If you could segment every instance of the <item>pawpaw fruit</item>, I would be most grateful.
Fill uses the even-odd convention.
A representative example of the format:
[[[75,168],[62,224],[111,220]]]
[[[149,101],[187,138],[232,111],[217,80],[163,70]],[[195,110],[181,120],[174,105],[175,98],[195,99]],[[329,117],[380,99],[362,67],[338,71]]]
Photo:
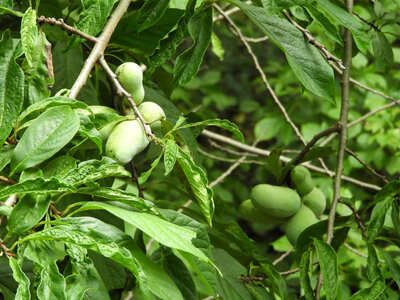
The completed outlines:
[[[138,105],[143,101],[144,97],[144,90],[142,82],[143,80],[143,75],[141,67],[137,64],[132,62],[127,62],[122,64],[117,68],[116,73],[117,78],[123,88],[131,95],[134,102]]]
[[[114,159],[121,164],[124,165],[131,161],[134,157],[145,149],[149,143],[146,134],[142,125],[139,120],[135,119],[136,120],[129,120],[118,123],[112,130],[106,144],[106,155]]]
[[[311,176],[310,172],[305,167],[301,166],[296,166],[291,170],[290,174],[290,178],[292,186],[296,189],[298,193],[302,196],[306,195],[311,192],[314,187]]]
[[[290,217],[296,213],[300,207],[301,203],[300,196],[294,190],[287,187],[279,186],[275,186],[267,184],[259,184],[254,187],[251,191],[251,200],[255,207],[261,209],[265,213],[273,217],[282,218]]]
[[[138,107],[138,109],[141,114],[146,122],[149,123],[152,129],[160,128],[161,124],[161,119],[165,119],[166,117],[164,110],[157,104],[149,101],[150,102],[145,102],[141,103]]]
[[[325,196],[320,189],[316,188],[314,188],[311,192],[306,195],[302,197],[302,201],[304,205],[305,205],[312,210],[317,217],[321,215],[324,211],[326,207],[326,200]]]
[[[297,213],[290,218],[287,222],[285,232],[288,239],[291,244],[295,245],[298,238],[303,231],[310,226],[318,222],[318,220],[311,209],[304,205],[301,206]]]
[[[255,207],[254,206],[250,198],[241,203],[238,209],[239,212],[242,218],[248,221],[267,225],[276,225],[284,222],[286,220],[285,219],[273,217],[268,215],[264,213],[260,210]]]

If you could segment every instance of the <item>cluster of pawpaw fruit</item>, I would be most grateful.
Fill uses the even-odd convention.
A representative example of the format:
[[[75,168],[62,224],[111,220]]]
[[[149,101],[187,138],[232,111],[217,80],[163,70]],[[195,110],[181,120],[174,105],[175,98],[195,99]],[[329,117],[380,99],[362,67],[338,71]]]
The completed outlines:
[[[284,186],[276,186],[268,184],[258,184],[251,190],[250,199],[243,201],[239,207],[239,212],[244,219],[255,223],[272,225],[285,224],[285,232],[289,241],[294,245],[300,235],[304,230],[318,221],[317,217],[321,216],[325,209],[326,205],[326,200],[324,194],[317,188],[313,184],[310,172],[304,166],[295,166],[290,173],[290,185],[292,188]]]
[[[149,142],[142,124],[140,120],[136,119],[134,113],[130,113],[131,118],[122,121],[118,120],[109,123],[99,130],[105,145],[105,149],[106,155],[112,158],[121,164],[126,164],[132,160],[135,156],[141,152],[148,146]],[[132,95],[132,100],[138,105],[138,109],[146,122],[153,129],[160,127],[161,119],[165,119],[165,114],[162,108],[157,104],[153,102],[142,102],[144,98],[144,90],[142,82],[143,76],[140,66],[132,62],[128,62],[119,66],[116,71],[117,78],[123,88]],[[106,106],[89,106],[95,116],[101,114],[118,114],[115,110]]]

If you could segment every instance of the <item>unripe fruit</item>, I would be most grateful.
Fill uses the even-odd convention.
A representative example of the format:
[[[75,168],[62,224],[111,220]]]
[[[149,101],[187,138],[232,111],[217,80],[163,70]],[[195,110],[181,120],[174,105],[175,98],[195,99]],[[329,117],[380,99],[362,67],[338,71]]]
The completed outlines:
[[[301,205],[301,206],[297,213],[289,219],[286,225],[286,230],[285,228],[286,235],[289,241],[293,245],[295,245],[298,238],[303,231],[310,226],[318,222],[317,218],[312,211],[306,205]]]
[[[117,111],[110,107],[106,106],[97,105],[93,105],[88,107],[92,110],[93,114],[101,114],[99,113],[106,114],[117,114]]]
[[[254,207],[253,202],[252,204],[251,199],[247,199],[241,203],[238,209],[239,212],[243,219],[256,223],[264,224],[269,225],[274,225],[279,224],[285,221],[285,219],[277,218],[268,215],[264,213],[260,210]]]
[[[314,187],[311,176],[310,172],[304,167],[302,166],[295,166],[290,173],[290,177],[292,186],[294,187],[301,196],[303,196],[311,192]]]
[[[251,189],[251,198],[252,202],[256,208],[262,209],[265,213],[271,216],[279,218],[284,218],[289,217],[295,214],[299,209],[301,204],[301,200],[298,194],[293,190],[289,188],[280,186],[275,186],[267,184],[260,184]]]
[[[116,75],[118,80],[122,86],[127,92],[131,94],[133,101],[138,105],[143,101],[144,95],[144,89],[142,84],[143,76],[142,70],[140,66],[135,63],[131,62],[121,64],[116,71]]]
[[[317,188],[313,188],[311,192],[306,195],[302,197],[303,204],[305,205],[312,210],[317,217],[321,215],[324,211],[326,207],[326,199],[324,195],[321,190]]]
[[[137,154],[141,152],[146,148],[149,143],[145,132],[142,125],[138,119],[132,120],[124,121],[116,125],[111,132],[106,144],[106,155],[114,159],[121,164],[124,165],[131,161]]]
[[[138,107],[138,109],[141,114],[146,122],[150,124],[152,129],[158,128],[161,126],[161,122],[159,120],[167,118],[162,108],[157,104],[153,102],[142,102]]]

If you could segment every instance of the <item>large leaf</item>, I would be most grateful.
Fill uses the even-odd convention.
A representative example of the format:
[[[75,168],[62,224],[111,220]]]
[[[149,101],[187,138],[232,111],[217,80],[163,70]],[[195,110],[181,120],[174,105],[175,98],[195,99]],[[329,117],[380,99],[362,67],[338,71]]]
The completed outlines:
[[[168,175],[172,170],[175,165],[179,149],[178,145],[177,145],[173,139],[169,139],[166,144],[166,146],[164,154],[164,161],[165,171],[164,176]]]
[[[138,16],[138,31],[141,31],[151,26],[157,22],[164,14],[167,8],[170,1],[171,0],[149,0],[144,3],[144,4],[139,11]]]
[[[196,165],[191,157],[185,152],[180,148],[179,149],[177,160],[184,173],[192,191],[199,205],[202,212],[209,224],[213,223],[212,222],[212,218],[214,210],[213,192],[211,188],[208,187],[208,180],[204,171],[200,167]]]
[[[174,283],[165,273],[161,268],[150,261],[146,256],[133,242],[130,237],[117,228],[94,218],[86,217],[81,217],[77,218],[62,218],[63,225],[57,225],[32,234],[20,240],[20,243],[32,240],[54,240],[74,244],[93,251],[115,261],[125,267],[135,275],[141,287],[148,297],[149,290],[162,299],[175,300],[183,299],[180,292]],[[61,223],[57,220],[56,223]]]
[[[167,39],[163,40],[160,44],[159,50],[150,57],[150,63],[148,66],[146,73],[146,79],[149,79],[151,75],[155,70],[158,67],[162,65],[169,59],[173,56],[178,46],[186,35],[188,23],[194,12],[194,8],[196,3],[197,2],[193,0],[189,0],[186,7],[185,14],[179,22],[177,26],[176,30],[170,33]]]
[[[374,56],[376,60],[376,69],[381,72],[388,73],[392,68],[394,61],[394,56],[392,48],[389,42],[385,36],[382,32],[374,31],[372,41],[372,45]]]
[[[20,29],[21,37],[21,41],[25,57],[29,66],[31,67],[33,65],[34,57],[39,50],[39,52],[42,50],[37,48],[37,42],[39,35],[36,20],[36,10],[29,7],[24,14],[21,23],[21,31]]]
[[[391,206],[394,199],[390,196],[388,197],[382,201],[376,204],[372,212],[370,222],[368,228],[367,235],[367,239],[368,243],[373,243],[374,239],[378,236],[382,229],[384,224],[385,218],[387,212]]]
[[[53,178],[49,180],[46,180],[42,178],[36,178],[34,179],[30,179],[23,182],[12,185],[5,187],[0,190],[0,199],[7,197],[13,194],[23,195],[32,193],[35,194],[46,194],[68,192],[72,192],[74,189],[74,187],[61,182],[57,179]]]
[[[72,169],[62,178],[62,182],[70,185],[77,186],[100,179],[110,177],[131,177],[131,174],[115,161],[107,157],[102,157],[101,161],[95,159],[86,161],[80,163],[77,168]]]
[[[0,44],[0,145],[2,145],[10,133],[13,126],[19,115],[23,103],[24,87],[24,75],[22,70],[15,61],[16,58],[22,54],[21,48],[19,47],[17,42],[12,39],[9,30],[4,30]]]
[[[304,293],[306,300],[310,300],[314,299],[314,294],[313,289],[311,285],[312,271],[312,251],[307,251],[302,255],[301,259],[300,274],[301,285],[304,291]]]
[[[317,95],[330,100],[334,103],[335,95],[335,88],[334,75],[332,69],[317,49],[306,40],[302,33],[289,22],[276,15],[267,16],[263,8],[252,6],[236,0],[228,0],[232,3],[239,7],[250,19],[257,26],[280,48],[285,52],[287,60],[293,71],[301,83],[309,90]]]
[[[8,223],[9,229],[8,235],[16,234],[17,235],[27,231],[38,223],[43,217],[47,211],[49,207],[51,198],[47,195],[30,195],[28,194],[23,197],[12,210]]]
[[[342,8],[334,4],[328,0],[317,0],[319,6],[324,12],[342,25],[349,29],[352,32],[354,40],[359,50],[365,53],[367,48],[369,45],[369,39],[364,27],[356,17],[350,14]]]
[[[316,248],[320,266],[323,280],[323,287],[325,291],[327,299],[336,299],[336,295],[338,286],[338,272],[337,255],[333,248],[328,244],[324,242],[316,239],[314,243]]]
[[[29,279],[26,275],[22,270],[21,266],[18,264],[17,260],[10,256],[9,261],[10,267],[11,267],[13,271],[13,275],[14,279],[18,282],[18,287],[17,292],[15,296],[15,300],[21,300],[30,299],[31,294],[29,289],[30,283]]]
[[[352,300],[372,300],[379,299],[379,296],[384,292],[386,288],[385,282],[381,280],[383,279],[378,278],[374,280],[374,282],[367,288],[363,289],[352,295],[353,296],[349,299]]]
[[[400,266],[398,262],[387,252],[384,249],[378,248],[380,253],[386,264],[390,272],[398,287],[400,288]]]
[[[282,10],[290,7],[298,5],[302,6],[306,4],[308,2],[304,0],[261,0],[261,2],[266,11],[268,15],[280,13]]]
[[[147,213],[142,213],[131,211],[105,203],[93,201],[85,204],[73,212],[76,213],[82,211],[94,209],[103,209],[120,218],[126,222],[138,228],[158,242],[168,247],[184,251],[192,254],[207,262],[211,260],[202,252],[192,244],[192,239],[196,237],[196,233],[194,231],[183,228],[158,217]]]
[[[343,45],[343,41],[341,37],[340,36],[338,29],[334,26],[326,16],[315,8],[310,5],[306,7],[306,8],[308,12],[314,20],[316,22],[324,29],[324,33],[332,40],[340,44],[341,45]]]
[[[194,43],[191,48],[190,48],[180,55],[178,57],[175,64],[173,74],[174,75],[173,82],[174,87],[178,87],[187,83],[193,79],[197,73],[204,56],[205,52],[210,44],[213,25],[212,14],[212,7],[206,8],[208,9],[198,11],[190,20],[188,26],[189,31]]]
[[[5,166],[10,163],[12,155],[13,149],[14,151],[14,146],[12,145],[6,145],[1,148],[0,149],[0,171],[2,171]]]
[[[56,107],[46,111],[31,123],[29,127],[24,133],[14,151],[11,161],[11,167],[12,173],[19,172],[27,168],[38,164],[51,157],[65,146],[73,137],[79,128],[79,117],[76,112],[69,107]]]
[[[79,16],[79,20],[76,24],[76,27],[80,30],[90,35],[95,36],[102,30],[106,22],[115,1],[113,0],[81,0],[82,4],[82,10]],[[84,39],[74,35],[70,44],[72,47]]]

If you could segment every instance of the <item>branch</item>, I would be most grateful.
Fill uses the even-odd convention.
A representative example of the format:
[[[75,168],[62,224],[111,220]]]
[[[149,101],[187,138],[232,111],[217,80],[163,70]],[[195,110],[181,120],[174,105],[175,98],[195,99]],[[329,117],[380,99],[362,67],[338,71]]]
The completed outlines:
[[[350,246],[349,244],[345,243],[342,245],[350,251],[361,257],[366,258],[368,258],[368,255],[365,254]],[[379,263],[384,264],[385,264],[385,261],[381,259],[379,259]]]
[[[228,144],[242,150],[262,156],[269,156],[271,152],[267,150],[251,146],[237,141],[230,138],[211,131],[203,130],[201,134],[206,137],[214,140]],[[361,187],[377,191],[378,191],[382,188],[376,185],[367,183],[348,176],[342,175],[342,180],[352,183]],[[301,165],[312,171],[328,175],[329,176],[334,176],[335,172],[329,170],[327,171],[323,169],[309,163],[304,163]],[[279,158],[281,162],[287,163],[291,161],[291,158],[287,157],[281,155]]]
[[[379,32],[381,32],[381,31],[374,23],[367,20],[358,14],[359,13],[353,12],[353,14],[357,16],[360,20],[369,25],[370,27]]]
[[[294,158],[293,163],[295,165],[299,164],[308,151],[314,146],[317,141],[333,132],[337,132],[340,131],[340,127],[339,123],[337,123],[332,126],[321,132],[315,135],[311,141],[306,145],[298,155]]]
[[[86,83],[89,75],[92,69],[95,64],[103,54],[106,47],[118,23],[123,16],[127,10],[132,0],[121,0],[109,19],[102,32],[98,38],[91,53],[85,62],[84,66],[81,71],[79,75],[71,89],[69,97],[76,98],[82,88]]]
[[[339,200],[339,202],[347,206],[352,212],[358,225],[358,228],[360,228],[363,239],[366,240],[367,238],[366,234],[365,233],[367,230],[363,224],[361,218],[358,213],[355,207],[346,203],[341,200]]]
[[[293,250],[293,246],[290,246],[288,250],[276,259],[274,260],[272,264],[275,266],[276,265],[289,255]]]
[[[345,68],[342,72],[341,93],[341,108],[339,122],[341,129],[339,135],[339,144],[337,157],[336,176],[335,174],[333,197],[332,205],[328,215],[327,236],[326,241],[329,245],[333,238],[333,231],[337,205],[340,198],[341,176],[343,171],[344,161],[344,156],[347,139],[347,128],[349,108],[349,101],[350,73],[352,58],[352,35],[349,29],[345,28],[344,47],[344,64]],[[322,285],[322,274],[320,271],[316,289],[316,299],[320,300],[320,293]],[[353,0],[345,0],[346,6],[349,13],[352,14],[353,10]]]
[[[331,61],[333,61],[337,63],[340,69],[345,69],[344,65],[342,64],[342,60],[338,58],[329,52],[326,47],[320,43],[310,34],[309,30],[305,29],[292,19],[286,10],[281,11],[289,21],[298,29],[302,32],[307,39],[309,43],[315,46],[319,50],[326,60]]]
[[[15,184],[18,183],[10,178],[5,177],[0,175],[0,181],[6,182],[6,183],[11,184]]]
[[[60,27],[68,32],[69,35],[74,34],[75,34],[91,42],[95,43],[99,40],[96,37],[92,36],[81,31],[75,27],[69,25],[65,23],[63,19],[59,19],[57,20],[54,18],[47,18],[43,16],[39,16],[41,17],[37,17],[37,22],[40,24],[45,23],[49,24],[53,26],[55,25]]]
[[[353,152],[349,149],[346,147],[345,151],[352,156],[362,165],[371,173],[386,183],[390,182],[386,179],[386,177],[380,174],[376,171],[360,158],[357,154]]]

